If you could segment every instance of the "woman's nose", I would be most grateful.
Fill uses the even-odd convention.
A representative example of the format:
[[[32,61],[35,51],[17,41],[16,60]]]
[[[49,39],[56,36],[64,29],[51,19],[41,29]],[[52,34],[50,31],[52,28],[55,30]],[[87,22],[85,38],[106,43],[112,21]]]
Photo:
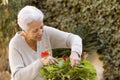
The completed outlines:
[[[39,35],[42,35],[43,33],[43,29],[40,29],[38,32]]]

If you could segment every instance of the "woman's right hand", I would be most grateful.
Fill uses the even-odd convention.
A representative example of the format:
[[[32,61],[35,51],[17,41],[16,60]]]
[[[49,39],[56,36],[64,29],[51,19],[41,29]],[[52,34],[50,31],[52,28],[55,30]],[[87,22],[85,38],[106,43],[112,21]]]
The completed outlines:
[[[51,64],[58,63],[57,59],[51,56],[44,58],[41,59],[42,64],[45,66]]]

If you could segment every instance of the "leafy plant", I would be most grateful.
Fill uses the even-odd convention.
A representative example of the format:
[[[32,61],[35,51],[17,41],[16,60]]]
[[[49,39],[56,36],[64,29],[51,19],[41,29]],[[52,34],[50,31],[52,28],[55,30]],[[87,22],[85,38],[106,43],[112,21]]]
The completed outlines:
[[[81,61],[81,63],[80,63],[73,68],[70,66],[70,61],[67,57],[67,59],[58,58],[58,63],[42,67],[42,69],[40,71],[40,76],[43,76],[44,78],[44,80],[98,80],[97,77],[95,68],[93,66],[89,61],[85,60]]]

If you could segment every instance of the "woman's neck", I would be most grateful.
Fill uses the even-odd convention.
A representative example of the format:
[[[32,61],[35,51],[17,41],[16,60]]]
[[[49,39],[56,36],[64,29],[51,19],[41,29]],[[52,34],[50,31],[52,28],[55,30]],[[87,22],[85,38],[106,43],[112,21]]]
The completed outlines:
[[[26,41],[29,46],[35,51],[37,51],[37,41],[34,41],[30,39],[26,38],[25,39]]]
[[[37,41],[30,39],[24,32],[20,33],[22,34],[23,37],[24,35],[25,40],[30,47],[35,51],[37,51]]]

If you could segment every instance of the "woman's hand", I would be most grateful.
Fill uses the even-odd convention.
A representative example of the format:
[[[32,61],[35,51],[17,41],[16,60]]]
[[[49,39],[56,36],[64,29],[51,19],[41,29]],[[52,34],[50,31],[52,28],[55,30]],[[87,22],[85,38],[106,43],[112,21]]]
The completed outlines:
[[[42,64],[46,66],[47,65],[51,64],[58,63],[57,59],[51,56],[47,56],[49,57],[43,58],[41,60]]]
[[[77,53],[73,51],[72,52],[70,56],[71,67],[74,67],[75,65],[80,63],[81,59],[81,58],[78,53]]]

